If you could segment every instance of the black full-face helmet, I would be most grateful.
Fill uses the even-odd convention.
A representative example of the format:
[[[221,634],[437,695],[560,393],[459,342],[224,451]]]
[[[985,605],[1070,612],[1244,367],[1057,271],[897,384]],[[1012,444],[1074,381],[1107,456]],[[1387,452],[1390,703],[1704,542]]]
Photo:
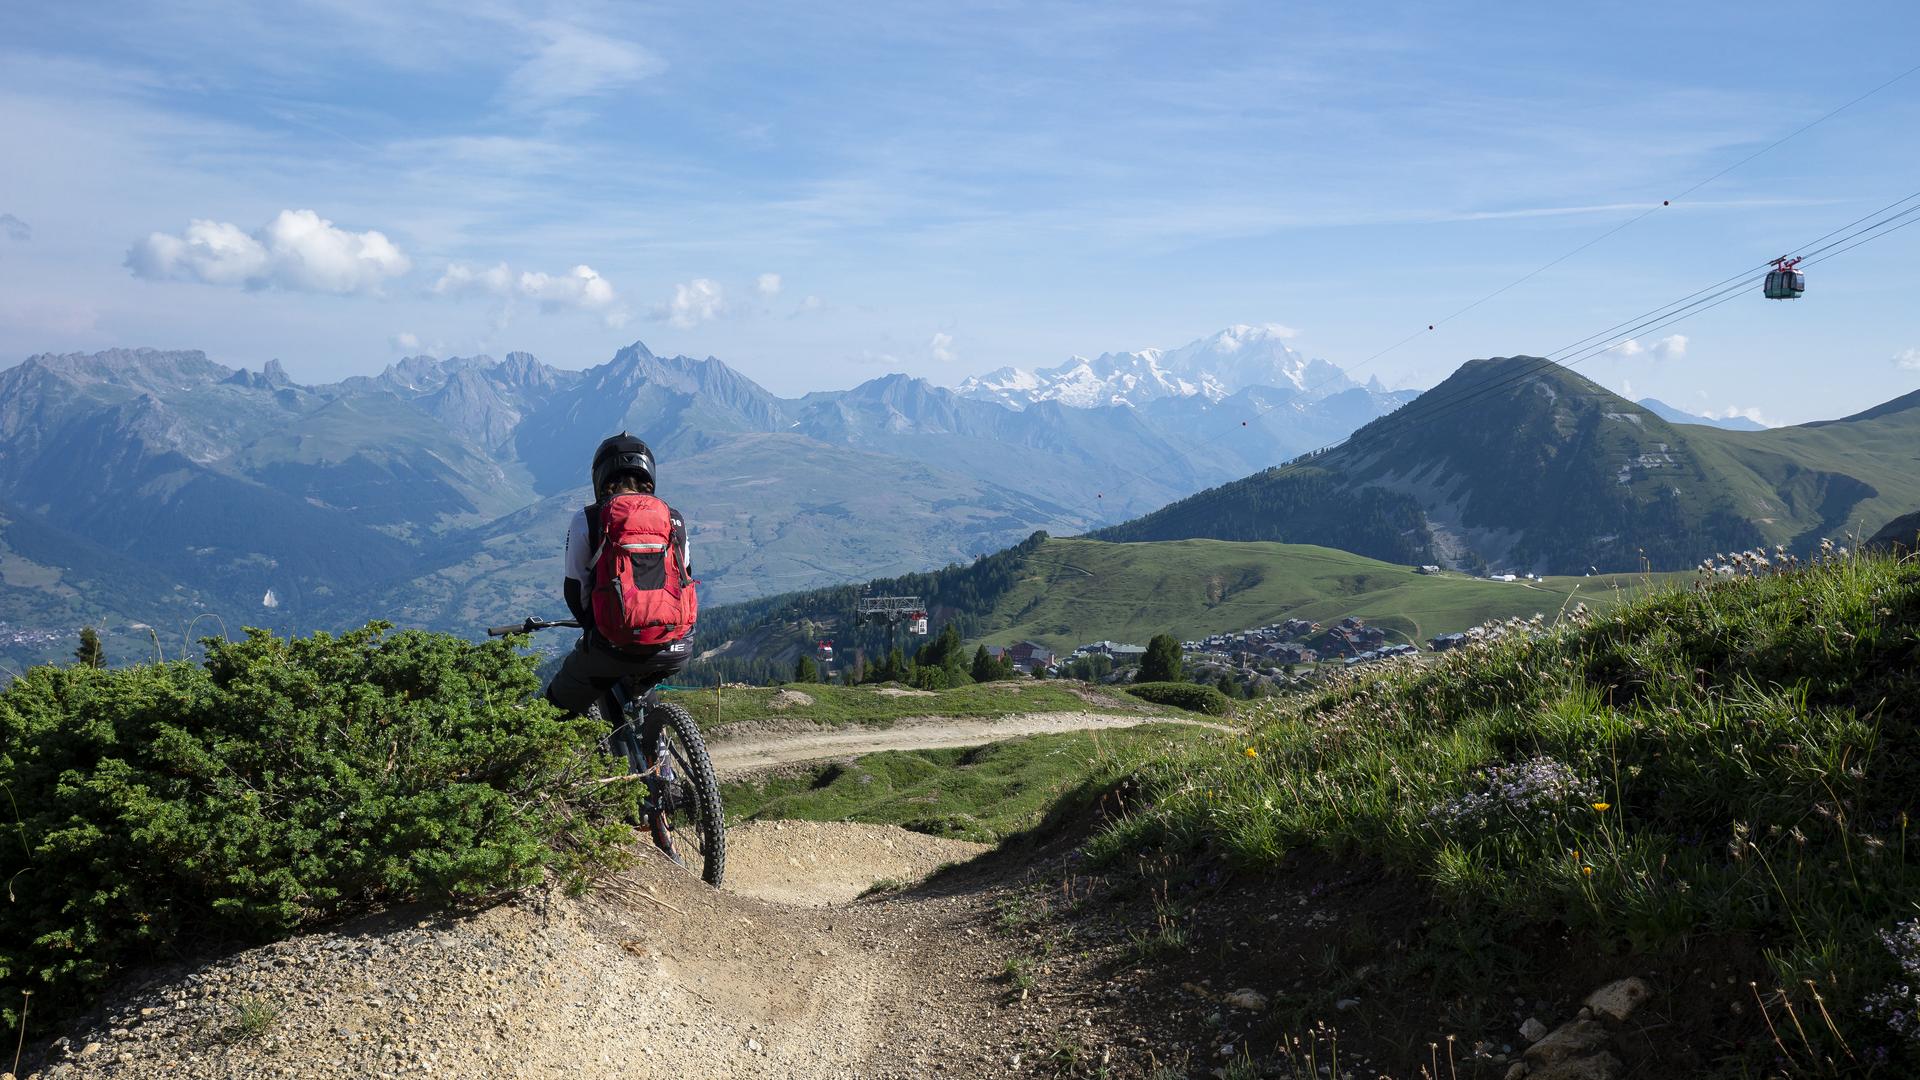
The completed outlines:
[[[603,441],[594,454],[591,472],[593,488],[596,496],[603,491],[611,480],[617,476],[630,474],[640,476],[650,489],[655,481],[655,462],[651,451],[643,441],[627,433],[623,432]]]

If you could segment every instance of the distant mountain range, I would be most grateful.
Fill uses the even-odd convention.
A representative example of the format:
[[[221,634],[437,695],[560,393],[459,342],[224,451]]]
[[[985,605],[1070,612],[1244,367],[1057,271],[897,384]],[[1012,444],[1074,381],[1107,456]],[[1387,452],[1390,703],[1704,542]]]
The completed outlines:
[[[1063,534],[1114,523],[1342,436],[1413,396],[1356,386],[1324,361],[1296,363],[1271,332],[1236,329],[1165,356],[1194,390],[1083,404],[1078,399],[986,400],[895,374],[840,391],[782,400],[715,358],[657,357],[638,342],[586,372],[557,369],[530,356],[402,359],[381,373],[314,387],[295,383],[275,361],[258,371],[233,370],[192,351],[122,350],[34,357],[0,373],[0,657],[18,661],[47,652],[40,631],[91,623],[176,625],[201,612],[279,629],[343,626],[371,617],[457,630],[553,610],[564,521],[584,502],[587,459],[601,437],[624,428],[645,436],[661,455],[662,489],[693,521],[697,566],[713,603],[927,567],[1002,547],[1040,528]]]
[[[1309,402],[1359,387],[1340,368],[1324,360],[1310,360],[1285,344],[1291,333],[1282,327],[1237,325],[1174,350],[1148,349],[1135,352],[1105,353],[1091,360],[1077,355],[1058,367],[1031,372],[1010,367],[964,380],[957,389],[963,396],[996,401],[1019,409],[1048,400],[1083,408],[1105,405],[1142,405],[1169,398],[1200,397],[1216,403],[1250,387],[1286,391],[1290,397]]]
[[[1767,430],[1767,426],[1743,416],[1734,415],[1723,418],[1717,418],[1693,414],[1679,409],[1653,398],[1642,398],[1636,403],[1670,423],[1702,425],[1737,431],[1756,431]]]
[[[1362,427],[1339,447],[1189,497],[1137,520],[1090,534],[1115,541],[1203,538],[1322,544],[1395,562],[1562,574],[1601,571],[1685,569],[1717,551],[1784,545],[1804,555],[1823,537],[1865,536],[1920,502],[1920,391],[1844,419],[1750,432],[1674,423],[1553,363],[1534,357],[1474,360],[1408,406]]]

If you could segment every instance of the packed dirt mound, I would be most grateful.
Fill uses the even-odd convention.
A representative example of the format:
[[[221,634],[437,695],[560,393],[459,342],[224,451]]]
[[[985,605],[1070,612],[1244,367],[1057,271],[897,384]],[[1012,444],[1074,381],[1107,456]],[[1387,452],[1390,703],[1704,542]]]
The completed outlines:
[[[789,708],[810,706],[814,704],[815,700],[812,696],[800,691],[788,689],[782,689],[773,694],[768,704],[768,708],[777,711],[781,711]]]
[[[1234,730],[1224,724],[1135,713],[1114,714],[1087,711],[1029,713],[990,719],[906,718],[886,728],[859,726],[831,728],[782,720],[768,724],[742,724],[713,733],[707,744],[717,772],[725,776],[797,762],[824,760],[889,750],[907,750],[973,746],[1021,736],[1162,723],[1197,724],[1225,731]]]
[[[778,821],[745,823],[727,830],[730,872],[728,891],[803,907],[847,903],[881,882],[897,884],[920,880],[945,863],[965,861],[989,850],[989,846],[911,832],[894,826],[837,822]]]
[[[893,1077],[988,1069],[987,1050],[966,1035],[994,1012],[997,946],[972,926],[977,899],[958,892],[842,908],[796,907],[712,889],[660,858],[652,858],[584,900],[552,896],[447,919],[389,915],[235,954],[206,965],[159,972],[114,997],[112,1006],[33,1076],[55,1078],[451,1077],[592,1080],[603,1077]],[[824,901],[799,882],[810,872],[785,860],[820,866],[834,896],[861,889],[854,857],[827,855],[841,847],[897,878],[978,849],[875,826],[788,823],[745,827],[732,866],[744,881],[816,906]]]

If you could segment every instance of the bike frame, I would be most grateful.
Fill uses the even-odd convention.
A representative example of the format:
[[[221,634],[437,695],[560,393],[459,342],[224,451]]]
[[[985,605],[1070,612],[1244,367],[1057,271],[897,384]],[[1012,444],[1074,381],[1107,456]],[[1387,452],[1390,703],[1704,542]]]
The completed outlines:
[[[597,704],[610,730],[601,743],[611,753],[618,753],[627,759],[630,773],[641,778],[648,792],[642,808],[651,821],[663,821],[675,809],[667,804],[677,777],[672,754],[660,752],[663,746],[647,748],[641,730],[650,711],[659,706],[657,683],[636,694],[629,684],[630,679],[620,679],[604,693]],[[578,620],[545,620],[529,617],[521,624],[488,628],[487,635],[498,637],[553,628],[581,628]],[[665,834],[656,830],[656,841],[673,853],[669,841],[658,839]]]

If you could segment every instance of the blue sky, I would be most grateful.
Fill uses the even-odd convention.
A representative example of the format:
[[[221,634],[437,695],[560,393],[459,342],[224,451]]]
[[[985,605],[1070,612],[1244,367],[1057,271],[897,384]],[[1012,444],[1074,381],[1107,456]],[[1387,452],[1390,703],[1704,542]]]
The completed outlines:
[[[1910,4],[821,4],[185,3],[9,4],[0,18],[0,365],[33,353],[132,345],[197,348],[237,366],[278,357],[306,381],[375,370],[404,352],[532,352],[561,366],[586,367],[636,338],[658,351],[718,356],[780,393],[842,387],[897,369],[947,382],[1003,365],[1051,366],[1073,353],[1180,344],[1234,323],[1284,323],[1302,352],[1351,366],[1919,62],[1920,12]],[[1920,74],[1914,75],[1517,288],[1358,369],[1395,385],[1430,385],[1468,357],[1549,351],[1776,255],[1920,187]],[[1754,410],[1774,424],[1838,415],[1920,387],[1920,227],[1819,266],[1802,302],[1735,301],[1579,370],[1694,411]]]

